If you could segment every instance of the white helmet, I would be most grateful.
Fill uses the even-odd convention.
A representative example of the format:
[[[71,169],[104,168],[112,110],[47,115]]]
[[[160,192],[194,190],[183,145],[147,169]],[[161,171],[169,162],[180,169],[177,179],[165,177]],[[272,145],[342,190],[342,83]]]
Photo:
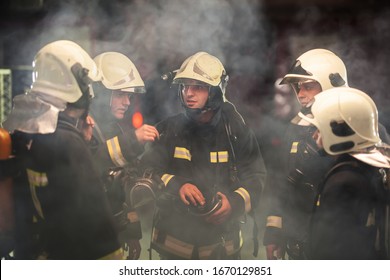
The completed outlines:
[[[330,51],[325,49],[312,49],[299,56],[290,70],[284,77],[280,84],[284,84],[288,83],[293,84],[303,80],[312,80],[316,81],[321,85],[322,91],[336,87],[348,87],[346,68],[342,60],[337,55]]]
[[[190,80],[198,82],[209,85],[213,87],[217,87],[218,86],[221,90],[223,97],[224,97],[228,79],[225,68],[219,59],[205,52],[199,52],[187,58],[182,64],[180,68],[177,72],[173,80],[172,84],[188,84]]]
[[[89,80],[96,81],[100,80],[100,75],[96,65],[87,52],[74,42],[66,40],[60,40],[48,44],[38,51],[33,62],[33,82],[31,88],[32,92],[37,92],[55,97],[70,103],[74,103],[81,98],[83,94],[80,85],[75,76],[75,67],[77,67],[83,71],[88,79],[85,86],[89,86]]]
[[[315,101],[311,108],[313,118],[300,113],[299,116],[316,126],[320,132],[325,150],[328,154],[335,155],[350,152],[362,151],[365,148],[371,147],[381,142],[378,131],[378,114],[376,106],[373,100],[365,93],[357,89],[346,87],[335,88],[324,91],[315,96]]]
[[[137,69],[132,61],[126,56],[120,53],[116,52],[105,52],[95,57],[94,60],[102,74],[102,82],[104,86],[108,89],[113,90],[118,90],[127,92],[138,93],[144,93],[146,92],[144,83]]]

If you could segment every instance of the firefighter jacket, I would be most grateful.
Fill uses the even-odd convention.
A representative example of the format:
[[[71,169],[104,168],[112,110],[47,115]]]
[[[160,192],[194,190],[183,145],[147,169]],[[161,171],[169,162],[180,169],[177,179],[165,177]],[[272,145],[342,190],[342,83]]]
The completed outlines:
[[[143,145],[139,143],[136,137],[135,132],[130,123],[120,122],[112,118],[108,117],[104,119],[97,118],[95,123],[94,134],[90,145],[95,159],[96,159],[104,183],[107,196],[114,215],[117,227],[120,232],[120,236],[123,236],[124,240],[135,239],[142,239],[142,234],[141,225],[137,213],[128,200],[126,200],[126,195],[125,185],[131,186],[131,181],[137,177],[137,167],[138,157],[144,150]]]
[[[239,217],[257,206],[264,185],[266,173],[261,153],[256,139],[253,133],[246,125],[231,103],[225,102],[210,124],[198,124],[181,114],[168,118],[157,125],[160,135],[159,141],[154,142],[145,152],[141,160],[143,167],[151,168],[160,176],[165,188],[157,201],[158,211],[154,223],[152,241],[152,248],[156,249],[161,255],[181,259],[204,259],[221,258],[215,254],[217,248],[221,248],[224,255],[228,257],[238,253],[242,245],[242,240],[239,227]],[[232,217],[222,225],[215,225],[205,222],[204,218],[192,215],[190,209],[186,208],[178,196],[179,190],[184,183],[191,183],[197,186],[204,196],[207,204],[217,192],[222,192],[227,196],[232,208]]]
[[[267,215],[267,221],[265,233],[263,241],[264,245],[273,244],[277,244],[283,247],[286,243],[297,244],[301,247],[307,242],[309,222],[317,191],[318,184],[327,170],[332,161],[331,157],[319,153],[317,146],[312,137],[313,132],[317,129],[313,126],[290,123],[286,130],[282,146],[282,154],[287,157],[280,160],[282,172],[280,173],[282,177],[277,183],[272,184],[278,180],[270,181],[272,185],[267,186],[270,201],[268,206]],[[299,256],[297,256],[289,256],[295,258]]]
[[[348,155],[341,155],[328,172],[320,186],[313,215],[311,222],[310,233],[310,257],[313,259],[345,259],[349,260],[358,259],[380,259],[384,257],[383,253],[384,244],[379,240],[383,240],[383,232],[381,228],[383,225],[385,209],[383,176],[380,173],[378,168],[366,164]]]
[[[33,234],[38,236],[37,251],[33,252],[32,258],[65,259],[92,259],[109,258],[117,254],[122,255],[111,213],[101,180],[89,149],[80,133],[76,127],[76,120],[60,113],[59,119],[56,131],[50,134],[22,134],[29,140],[28,147],[22,154],[25,169],[34,210],[34,215],[30,214],[23,217],[29,217],[29,221],[34,221],[33,227],[25,226],[29,229],[35,228]]]
[[[286,155],[286,159],[281,159],[282,178],[279,181],[270,179],[271,184],[266,187],[269,194],[269,203],[267,213],[267,219],[266,228],[263,241],[263,245],[275,244],[282,246],[287,246],[287,252],[290,258],[294,259],[307,258],[308,250],[307,245],[309,233],[309,224],[316,198],[317,190],[319,184],[330,167],[334,163],[334,159],[323,151],[319,151],[315,142],[312,137],[316,127],[297,121],[295,117],[287,127],[285,134],[282,154]],[[388,139],[387,132],[381,124],[379,130],[382,139]],[[304,113],[305,107],[302,112]]]

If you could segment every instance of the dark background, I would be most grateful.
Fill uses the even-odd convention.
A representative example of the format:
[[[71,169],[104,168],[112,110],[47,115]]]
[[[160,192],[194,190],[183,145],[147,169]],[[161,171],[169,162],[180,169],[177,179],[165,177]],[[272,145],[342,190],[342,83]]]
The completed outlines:
[[[206,51],[221,59],[230,77],[227,96],[237,107],[258,137],[269,170],[277,169],[278,155],[277,150],[285,123],[296,109],[295,97],[288,91],[276,96],[275,80],[286,73],[293,62],[301,53],[313,48],[328,48],[341,57],[347,66],[349,86],[361,89],[370,95],[377,104],[381,121],[390,131],[390,100],[388,90],[390,86],[390,5],[374,0],[359,1],[347,0],[145,0],[96,0],[84,1],[66,0],[3,0],[0,5],[0,68],[12,69],[12,96],[23,93],[31,85],[31,63],[36,52],[46,43],[60,39],[68,39],[77,42],[93,56],[105,51],[119,51],[128,56],[136,65],[147,86],[147,94],[135,100],[136,109],[143,113],[145,121],[152,124],[180,110],[180,105],[176,97],[176,89],[160,79],[161,74],[178,68],[185,58],[198,51]]]

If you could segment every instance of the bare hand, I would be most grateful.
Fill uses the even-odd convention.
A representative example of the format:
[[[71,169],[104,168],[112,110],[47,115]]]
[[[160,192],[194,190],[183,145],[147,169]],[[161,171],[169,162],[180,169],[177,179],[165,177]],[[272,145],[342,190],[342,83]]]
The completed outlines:
[[[147,142],[151,142],[155,141],[156,137],[158,140],[160,136],[158,130],[153,126],[145,124],[143,124],[140,128],[136,129],[135,132],[138,142],[139,142],[142,144],[143,144]]]
[[[179,191],[179,195],[182,201],[185,205],[189,205],[191,204],[195,206],[199,204],[204,206],[205,200],[205,199],[203,195],[200,191],[195,185],[188,183],[186,183],[181,187]]]
[[[128,255],[127,259],[136,260],[138,260],[140,256],[141,250],[141,246],[139,240],[135,239],[132,239],[127,242],[127,243],[129,255]]]
[[[217,225],[221,224],[227,220],[231,215],[232,209],[229,201],[225,195],[223,193],[219,192],[216,194],[219,195],[222,201],[222,206],[214,213],[206,218],[206,222],[208,222]]]
[[[94,125],[95,127],[95,122],[91,116],[89,114],[81,124],[81,126],[80,130],[82,134],[84,139],[88,142],[92,139],[93,131]]]
[[[281,246],[274,244],[268,244],[270,245],[266,245],[266,255],[268,260],[284,259],[284,251]]]

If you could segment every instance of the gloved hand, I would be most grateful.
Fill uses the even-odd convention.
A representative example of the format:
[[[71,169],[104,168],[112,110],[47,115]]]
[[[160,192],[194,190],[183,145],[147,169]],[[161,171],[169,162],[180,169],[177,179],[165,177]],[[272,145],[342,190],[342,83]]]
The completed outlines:
[[[141,250],[141,246],[139,240],[135,239],[129,239],[125,244],[125,251],[129,252],[128,253],[128,255],[127,259],[130,260],[138,260],[140,256]]]

